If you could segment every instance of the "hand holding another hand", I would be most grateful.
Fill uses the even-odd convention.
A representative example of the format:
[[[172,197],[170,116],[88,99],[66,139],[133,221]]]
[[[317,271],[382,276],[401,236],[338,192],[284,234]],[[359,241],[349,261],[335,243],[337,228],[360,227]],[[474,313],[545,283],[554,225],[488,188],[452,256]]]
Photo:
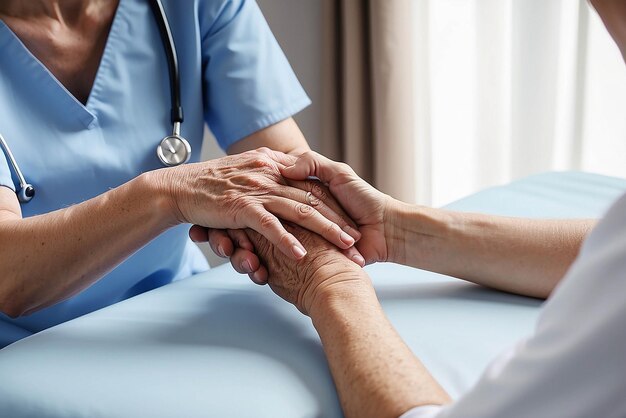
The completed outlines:
[[[361,266],[365,266],[365,260],[354,246],[346,244],[353,243],[361,238],[361,233],[356,229],[356,225],[345,212],[341,206],[333,197],[328,188],[319,181],[306,178],[295,180],[286,179],[280,174],[280,170],[289,165],[296,163],[297,157],[274,151],[264,148],[253,152],[259,153],[270,160],[277,168],[275,181],[279,181],[289,187],[301,206],[296,216],[286,218],[276,214],[281,219],[295,223],[317,233],[344,250],[346,255],[354,262]],[[230,257],[231,263],[236,271],[249,275],[254,282],[260,284],[266,284],[268,275],[267,270],[262,264],[254,251],[254,247],[245,232],[241,229],[230,229],[206,228],[195,225],[190,229],[190,237],[197,242],[209,242],[213,251],[220,257]],[[325,226],[321,224],[312,226],[309,218],[319,218],[328,220]],[[340,227],[342,231],[336,231],[336,226]],[[338,233],[341,244],[337,244]],[[335,237],[334,240],[327,237]]]
[[[284,228],[279,219],[295,222],[320,235],[341,249],[349,249],[354,243],[355,239],[345,232],[349,223],[325,206],[316,210],[307,203],[307,192],[286,182],[280,173],[281,164],[273,157],[273,151],[263,148],[255,151],[251,151],[206,162],[181,166],[157,171],[171,197],[169,201],[176,223],[191,223],[205,228],[224,229],[234,229],[251,228],[265,237],[284,254],[293,259],[305,257],[306,249],[295,237]],[[213,248],[221,255],[229,255],[219,244]],[[206,230],[196,228],[191,234],[201,234]]]
[[[250,230],[245,231],[254,246],[256,253],[267,268],[269,273],[268,284],[277,295],[296,306],[304,314],[310,316],[312,309],[324,302],[324,298],[340,297],[345,292],[351,292],[357,289],[371,288],[371,282],[361,267],[350,260],[335,246],[316,234],[305,230],[298,226],[285,223],[285,228],[305,245],[309,250],[306,256],[300,260],[296,261],[287,258],[270,242],[254,231]]]
[[[358,176],[351,167],[346,164],[333,161],[313,151],[302,154],[292,165],[284,159],[285,168],[281,168],[281,173],[286,179],[297,180],[303,180],[312,177],[317,177],[325,184],[332,195],[347,214],[356,223],[361,236],[355,246],[358,251],[365,259],[366,264],[388,260],[389,254],[388,232],[385,225],[390,212],[389,207],[394,204],[395,200],[374,188]]]

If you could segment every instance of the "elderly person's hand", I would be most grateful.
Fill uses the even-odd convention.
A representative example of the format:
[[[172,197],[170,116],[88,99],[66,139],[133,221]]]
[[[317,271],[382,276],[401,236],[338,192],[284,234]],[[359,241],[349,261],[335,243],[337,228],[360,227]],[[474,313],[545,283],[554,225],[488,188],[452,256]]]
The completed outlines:
[[[279,154],[277,160],[282,162],[285,167],[280,170],[284,177],[295,181],[314,177],[318,178],[325,184],[332,195],[355,223],[362,236],[356,246],[367,264],[382,261],[387,261],[390,256],[391,244],[395,237],[392,230],[394,225],[389,218],[392,212],[389,208],[399,203],[395,200],[371,186],[357,175],[351,167],[344,163],[333,161],[313,151],[302,154],[292,165]]]
[[[263,264],[267,267],[269,274],[268,284],[275,293],[285,300],[293,304],[303,313],[307,315],[326,298],[333,297],[340,297],[345,292],[354,292],[360,290],[372,293],[370,280],[361,267],[350,260],[335,246],[316,234],[307,231],[297,226],[286,223],[285,228],[302,242],[309,250],[306,256],[297,262],[286,257],[270,242],[254,231],[245,230]]]
[[[260,149],[201,163],[185,165],[156,172],[171,196],[168,200],[175,216],[174,222],[195,224],[207,228],[237,229],[250,228],[264,236],[283,253],[294,259],[301,259],[306,253],[306,249],[296,238],[283,227],[279,219],[295,222],[310,230],[319,234],[339,248],[346,249],[354,245],[354,239],[343,231],[349,225],[339,216],[330,210],[323,213],[313,209],[307,202],[306,191],[289,185],[284,181],[279,169],[280,163],[269,157],[272,152],[267,149]],[[216,250],[221,255],[226,255],[226,251],[218,246]]]

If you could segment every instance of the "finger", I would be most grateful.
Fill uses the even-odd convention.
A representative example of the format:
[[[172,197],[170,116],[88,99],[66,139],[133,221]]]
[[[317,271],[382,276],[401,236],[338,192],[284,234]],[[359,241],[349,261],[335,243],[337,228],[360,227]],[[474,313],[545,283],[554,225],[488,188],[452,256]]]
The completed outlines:
[[[241,248],[237,248],[234,252],[230,259],[232,267],[239,273],[244,274],[248,274],[255,273],[261,266],[259,259],[253,252]]]
[[[265,266],[261,265],[259,269],[253,273],[248,274],[248,275],[252,281],[256,284],[260,285],[264,285],[268,283],[269,274],[267,269]]]
[[[265,208],[270,212],[285,220],[290,221],[307,229],[318,234],[341,249],[346,249],[354,245],[355,240],[338,225],[325,217],[314,208],[312,206],[279,196],[270,196],[264,203]]]
[[[344,252],[342,253],[349,259],[361,267],[365,267],[366,263],[364,258],[355,246],[342,251]]]
[[[262,285],[267,283],[268,275],[268,271],[261,263],[259,258],[255,252],[255,248],[245,231],[241,229],[227,231],[229,235],[238,248],[231,258],[231,264],[240,266],[242,271],[246,272],[253,282]]]
[[[330,221],[339,225],[342,230],[346,232],[357,242],[362,236],[358,230],[356,224],[346,213],[334,198],[326,186],[317,181],[305,180],[306,181],[294,180],[287,180],[287,184],[292,187],[290,189],[286,188],[281,194],[286,197],[296,200],[302,203],[310,204],[311,198],[307,198],[307,192],[311,194],[317,201],[313,206],[319,212]]]
[[[333,161],[317,153],[312,151],[302,154],[294,164],[280,169],[282,175],[286,178],[297,180],[304,180],[312,176],[319,178],[323,183],[328,183],[334,178],[339,175],[354,175],[353,171],[348,165]]]
[[[199,225],[192,225],[190,229],[189,230],[189,236],[192,241],[198,243],[204,242],[208,241],[208,229]]]
[[[254,247],[252,243],[249,239],[244,230],[240,229],[229,229],[227,231],[228,235],[232,240],[235,246],[249,251],[254,251]]]
[[[218,229],[208,228],[208,238],[209,244],[214,253],[219,256],[223,258],[230,257],[233,253],[234,249],[234,245],[232,240],[227,231],[222,229]]]
[[[307,251],[296,237],[292,234],[288,232],[277,217],[265,209],[261,204],[257,206],[250,206],[246,214],[250,228],[262,235],[275,246],[284,254],[290,258],[296,260],[300,260],[306,255]]]

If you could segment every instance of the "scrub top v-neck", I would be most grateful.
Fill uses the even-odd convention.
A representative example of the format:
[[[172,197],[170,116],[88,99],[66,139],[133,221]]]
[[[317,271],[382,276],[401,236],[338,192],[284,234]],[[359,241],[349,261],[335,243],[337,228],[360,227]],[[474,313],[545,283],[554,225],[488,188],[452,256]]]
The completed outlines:
[[[27,179],[37,190],[36,198],[21,207],[24,217],[46,213],[85,201],[118,186],[147,171],[162,168],[155,151],[160,139],[171,132],[169,84],[167,63],[158,30],[147,0],[120,0],[90,95],[84,106],[28,50],[9,28],[0,20],[0,129]],[[205,122],[209,126],[223,149],[249,134],[293,115],[310,103],[254,1],[248,0],[163,0],[178,51],[181,75],[181,93],[185,114],[182,133],[192,145],[191,162],[198,161]],[[148,290],[207,269],[206,261],[195,245],[188,240],[188,226],[182,225],[165,232],[86,290],[68,300],[33,314],[15,319],[0,314],[0,347],[36,332]],[[0,185],[15,189],[17,180],[3,153],[0,157]],[[93,222],[109,222],[105,218]]]

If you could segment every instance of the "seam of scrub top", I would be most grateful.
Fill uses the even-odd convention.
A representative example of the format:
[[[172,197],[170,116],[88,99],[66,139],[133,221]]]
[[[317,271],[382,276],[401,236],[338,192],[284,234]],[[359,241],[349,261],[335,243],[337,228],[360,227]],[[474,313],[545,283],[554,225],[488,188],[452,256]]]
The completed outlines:
[[[280,109],[255,120],[252,122],[244,126],[243,128],[232,133],[225,133],[218,138],[219,141],[225,149],[231,145],[253,133],[270,126],[296,114],[309,106],[312,102],[308,96],[304,96],[306,97],[285,108]]]
[[[127,0],[119,0],[117,8],[115,13],[113,19],[95,78],[88,98],[84,106],[88,111],[96,116],[94,123],[97,122],[97,104],[100,103],[99,98],[103,88],[103,73],[110,70],[113,59],[112,55],[116,51],[118,47],[123,45],[122,41],[123,37],[119,34],[121,30],[120,26],[122,22],[129,23],[124,8]]]
[[[46,79],[44,82],[49,84],[56,88],[60,88],[64,100],[72,106],[80,108],[79,119],[87,128],[96,119],[96,115],[90,111],[69,92],[66,88],[54,75],[24,44],[21,40],[6,24],[1,18],[0,20],[0,33],[4,32],[9,39],[8,46],[13,47],[16,51],[26,67],[31,67],[35,68],[39,71],[45,73]]]

